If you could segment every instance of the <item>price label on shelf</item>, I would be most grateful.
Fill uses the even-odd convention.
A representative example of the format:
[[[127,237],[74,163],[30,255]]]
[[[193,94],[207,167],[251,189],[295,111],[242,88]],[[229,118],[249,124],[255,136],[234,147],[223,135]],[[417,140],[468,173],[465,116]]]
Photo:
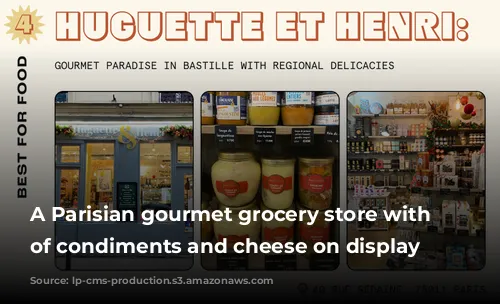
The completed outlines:
[[[447,188],[441,188],[440,190],[440,194],[443,195],[447,195],[451,194],[451,189]]]
[[[291,135],[292,141],[292,145],[303,146],[313,145],[314,143],[314,129],[312,128],[293,128],[292,131]]]
[[[228,145],[233,146],[236,144],[236,140],[237,130],[236,126],[221,126],[217,125],[219,126],[215,126],[215,133],[216,143],[220,145]]]
[[[310,259],[310,269],[313,270],[335,270],[338,266],[338,255],[334,254],[311,254]]]
[[[469,196],[471,195],[471,191],[470,188],[460,188],[459,191],[460,195],[463,196]]]
[[[274,128],[255,128],[254,131],[254,136],[255,144],[259,145],[266,144],[273,144],[275,143],[276,135],[276,129]]]
[[[327,126],[325,130],[325,142],[329,144],[338,144],[339,142],[339,130],[338,126]]]
[[[217,269],[220,270],[248,270],[248,254],[224,253],[226,254],[218,254],[217,257]]]
[[[265,266],[266,270],[296,270],[297,268],[297,259],[295,255],[292,255],[285,254],[281,255],[266,255],[265,258]]]

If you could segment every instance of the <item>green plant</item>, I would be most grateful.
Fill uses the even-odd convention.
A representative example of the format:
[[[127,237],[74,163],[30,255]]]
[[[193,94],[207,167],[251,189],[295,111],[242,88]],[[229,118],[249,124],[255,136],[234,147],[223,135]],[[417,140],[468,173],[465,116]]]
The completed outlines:
[[[75,132],[72,126],[66,126],[58,125],[56,124],[55,128],[55,132],[56,136],[59,135],[67,136],[69,137],[73,137],[75,134]]]
[[[194,139],[193,138],[193,131],[192,127],[185,126],[181,125],[178,125],[174,126],[168,126],[160,128],[160,130],[163,134],[165,136],[172,136],[178,138],[186,138],[190,140]]]

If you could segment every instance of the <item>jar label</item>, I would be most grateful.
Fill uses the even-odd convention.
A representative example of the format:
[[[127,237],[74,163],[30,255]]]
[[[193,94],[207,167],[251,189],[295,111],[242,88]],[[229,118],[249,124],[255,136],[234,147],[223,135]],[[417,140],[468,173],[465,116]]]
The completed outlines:
[[[217,120],[247,120],[247,99],[239,96],[216,96],[216,104]]]
[[[279,175],[273,175],[269,176],[262,176],[262,184],[263,188],[270,191],[274,194],[279,194],[283,192],[283,191],[292,190],[293,186],[293,178],[292,176],[288,177],[285,178]]]
[[[293,240],[293,226],[292,226],[288,228],[286,227],[280,227],[272,229],[270,228],[265,227],[263,230],[263,241],[271,243],[276,242],[281,243],[285,243],[290,241]]]
[[[233,198],[242,193],[246,193],[248,189],[248,182],[244,181],[240,182],[237,182],[233,180],[227,180],[225,181],[216,181],[216,188],[219,193],[221,193],[230,198]]]
[[[325,95],[320,95],[316,96],[316,106],[329,105],[338,105],[339,103],[339,99],[337,94],[323,94]]]
[[[314,96],[313,92],[286,92],[285,99],[285,106],[288,105],[313,105],[314,103]]]
[[[310,225],[310,226],[304,223],[300,223],[300,237],[303,241],[315,243],[320,242],[328,242],[329,240],[329,235],[330,233],[329,226],[324,227],[326,226],[317,227],[319,226]]]
[[[278,97],[278,93],[276,92],[252,92],[250,95],[250,102],[251,106],[264,107],[275,107],[279,105]]]
[[[325,115],[321,114],[319,115],[315,115],[314,120],[314,124],[317,125],[339,125],[339,115],[334,114],[330,115],[329,114]]]
[[[423,184],[426,185],[429,183],[429,177],[427,176],[423,176],[422,179]]]
[[[226,236],[218,234],[217,237],[218,242],[223,242],[226,238],[228,247],[232,248],[233,247],[235,243],[241,242],[245,243],[245,242],[249,237],[249,235],[226,235]]]
[[[205,93],[201,98],[202,112],[202,117],[213,117],[214,115],[214,108],[213,95],[209,93]]]
[[[332,177],[330,176],[322,176],[318,174],[311,174],[309,175],[303,175],[301,176],[300,185],[303,190],[309,191],[315,193],[321,193],[325,191],[330,190],[332,187]]]

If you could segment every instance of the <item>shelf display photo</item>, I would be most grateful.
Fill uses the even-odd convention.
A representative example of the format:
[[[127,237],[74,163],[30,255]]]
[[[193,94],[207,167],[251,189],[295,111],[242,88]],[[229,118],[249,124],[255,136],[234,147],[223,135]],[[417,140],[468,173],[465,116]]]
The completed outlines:
[[[486,215],[485,190],[486,98],[481,92],[353,92],[348,96],[347,125],[347,194],[349,210],[374,210],[378,216],[374,221],[365,219],[348,225],[348,242],[359,240],[400,245],[404,244],[417,249],[414,253],[403,253],[393,248],[380,257],[372,254],[348,254],[348,266],[355,270],[481,270],[485,264],[485,221]],[[402,215],[415,211],[415,217]],[[387,215],[392,215],[388,222]]]
[[[336,254],[318,254],[311,252],[314,242],[338,242],[338,228],[336,224],[324,221],[324,211],[339,206],[339,98],[335,92],[240,92],[231,91],[227,92],[206,92],[201,98],[202,135],[201,146],[202,176],[202,205],[205,210],[231,210],[233,221],[203,222],[201,230],[203,242],[227,242],[228,252],[223,254],[205,253],[201,255],[203,267],[208,270],[332,270],[338,267],[338,258]],[[241,254],[234,252],[233,245],[237,242],[250,243],[258,246],[301,242],[307,244],[307,252],[296,254],[255,253]],[[288,211],[310,210],[319,212],[314,224],[308,225],[309,219],[304,218],[300,221],[283,221],[263,219],[258,215],[247,225],[240,224],[238,216],[250,210],[259,211],[275,216]]]

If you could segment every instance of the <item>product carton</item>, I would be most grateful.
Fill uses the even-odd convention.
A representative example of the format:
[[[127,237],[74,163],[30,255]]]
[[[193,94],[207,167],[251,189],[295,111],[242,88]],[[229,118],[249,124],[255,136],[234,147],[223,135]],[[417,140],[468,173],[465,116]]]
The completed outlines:
[[[469,203],[466,201],[458,201],[456,205],[456,227],[457,233],[470,233],[471,227],[471,211]]]
[[[455,231],[456,227],[456,201],[448,200],[444,200],[442,204],[442,225],[444,230],[451,230]]]

